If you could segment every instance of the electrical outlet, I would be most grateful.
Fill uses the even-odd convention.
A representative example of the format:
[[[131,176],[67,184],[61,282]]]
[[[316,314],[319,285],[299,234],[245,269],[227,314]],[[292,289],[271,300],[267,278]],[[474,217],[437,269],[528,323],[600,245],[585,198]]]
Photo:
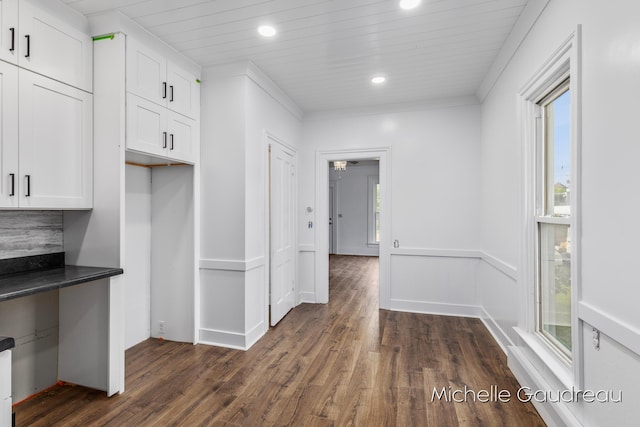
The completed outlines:
[[[598,329],[594,328],[592,330],[592,339],[595,350],[599,351],[600,349],[600,332]]]
[[[164,334],[165,330],[165,321],[160,321],[158,322],[159,330],[159,334],[162,335]]]

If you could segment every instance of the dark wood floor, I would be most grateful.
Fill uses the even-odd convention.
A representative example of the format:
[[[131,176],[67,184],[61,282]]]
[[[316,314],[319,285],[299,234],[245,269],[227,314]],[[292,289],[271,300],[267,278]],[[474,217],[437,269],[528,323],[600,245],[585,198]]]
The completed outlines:
[[[371,257],[331,256],[330,301],[328,305],[303,304],[293,310],[247,352],[149,339],[126,352],[126,393],[108,399],[102,393],[71,385],[62,386],[15,407],[18,426],[62,425],[67,426],[107,425],[115,426],[183,425],[240,426],[289,425],[294,426],[529,426],[544,425],[533,406],[513,399],[508,403],[458,403],[432,400],[433,388],[491,390],[492,386],[507,390],[514,396],[519,386],[506,365],[506,357],[479,320],[378,310],[378,259]]]

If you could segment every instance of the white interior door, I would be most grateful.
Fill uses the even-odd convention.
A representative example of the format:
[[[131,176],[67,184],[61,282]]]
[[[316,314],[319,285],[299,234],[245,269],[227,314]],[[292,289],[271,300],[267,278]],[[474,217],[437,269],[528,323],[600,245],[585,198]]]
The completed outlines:
[[[278,144],[272,144],[270,148],[270,201],[271,211],[270,304],[270,322],[273,327],[294,307],[295,267],[295,154]]]

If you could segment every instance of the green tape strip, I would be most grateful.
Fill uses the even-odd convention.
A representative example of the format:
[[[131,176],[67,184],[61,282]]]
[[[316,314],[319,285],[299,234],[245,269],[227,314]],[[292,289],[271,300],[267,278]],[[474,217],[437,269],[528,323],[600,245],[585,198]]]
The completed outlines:
[[[100,36],[93,37],[93,41],[95,42],[96,41],[108,39],[113,40],[115,36],[115,34],[111,33],[113,34],[109,34]]]

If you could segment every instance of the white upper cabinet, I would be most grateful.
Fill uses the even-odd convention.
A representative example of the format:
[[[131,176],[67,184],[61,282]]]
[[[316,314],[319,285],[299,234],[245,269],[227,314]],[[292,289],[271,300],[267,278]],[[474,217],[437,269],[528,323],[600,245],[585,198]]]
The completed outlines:
[[[127,149],[157,156],[165,156],[168,145],[167,117],[168,111],[163,107],[148,100],[132,94],[127,94],[127,116],[126,121],[127,125],[126,140],[126,145]]]
[[[0,59],[4,60],[43,75],[89,92],[92,92],[92,41],[91,37],[70,23],[42,7],[34,0],[0,0],[1,27],[0,44]]]
[[[190,163],[195,162],[195,149],[198,139],[196,121],[187,117],[175,113],[159,105],[133,94],[127,94],[127,132],[126,145],[127,149],[164,158]]]
[[[18,41],[17,23],[18,13],[18,0],[0,0],[0,60],[2,60],[16,64],[18,51],[17,45]]]
[[[173,111],[191,118],[196,118],[199,113],[199,84],[194,75],[181,68],[171,61],[167,61],[167,78],[168,84],[167,103],[167,107]]]
[[[127,91],[157,104],[165,106],[168,93],[166,59],[161,55],[139,43],[132,37],[127,37]]]
[[[35,209],[83,209],[92,207],[92,95],[86,92],[26,70],[19,70],[19,89],[20,93],[19,112],[19,177],[16,184],[19,189],[20,207]]]
[[[127,40],[127,91],[190,118],[197,118],[199,111],[199,87],[195,76],[184,70],[162,55],[144,45],[130,36]]]
[[[18,69],[14,66],[0,61],[0,207],[7,208],[18,207],[19,201],[17,182],[19,178],[18,161],[18,110],[17,106],[18,94]]]
[[[167,157],[178,160],[191,163],[195,162],[195,147],[199,138],[197,125],[195,120],[189,118],[173,112],[169,112],[168,117],[168,146]]]

